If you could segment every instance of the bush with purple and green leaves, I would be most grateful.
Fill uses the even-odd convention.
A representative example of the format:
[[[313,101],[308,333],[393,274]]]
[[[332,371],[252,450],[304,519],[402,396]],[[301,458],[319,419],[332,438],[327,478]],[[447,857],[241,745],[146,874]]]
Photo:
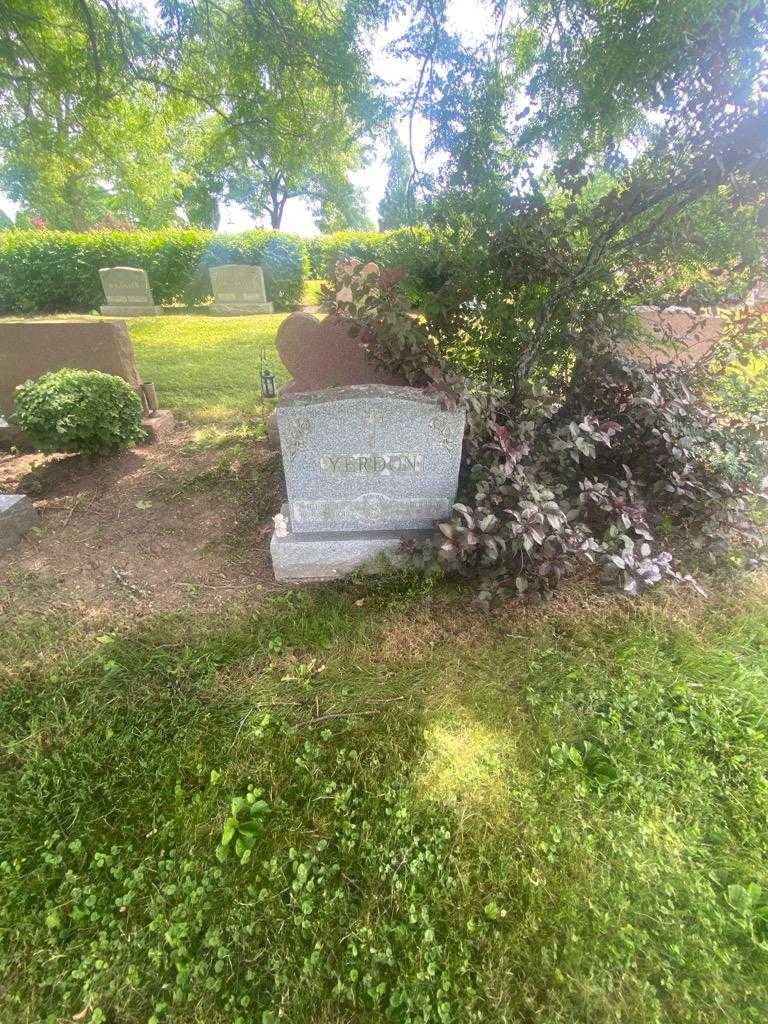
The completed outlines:
[[[372,261],[403,272],[402,284],[412,304],[420,306],[428,293],[437,291],[445,282],[443,267],[445,260],[445,246],[438,233],[425,227],[404,227],[384,232],[340,231],[306,240],[312,277],[328,280],[333,279],[337,262],[348,259],[359,259],[363,264]]]
[[[435,539],[414,549],[412,562],[420,568],[468,575],[479,579],[480,599],[486,604],[498,593],[540,598],[550,592],[582,562],[598,566],[603,580],[632,595],[667,578],[696,584],[689,572],[717,564],[753,566],[765,556],[764,512],[768,493],[768,417],[748,406],[733,408],[730,373],[762,355],[768,336],[768,316],[754,311],[731,317],[716,350],[697,361],[642,363],[614,338],[606,322],[598,321],[581,346],[564,349],[560,365],[527,379],[511,378],[506,388],[470,376],[461,365],[459,339],[442,336],[434,323],[413,318],[395,276],[352,260],[340,266],[334,311],[365,332],[370,352],[387,368],[404,374],[411,384],[439,391],[447,404],[464,406],[468,411],[459,499],[450,520],[441,523]]]

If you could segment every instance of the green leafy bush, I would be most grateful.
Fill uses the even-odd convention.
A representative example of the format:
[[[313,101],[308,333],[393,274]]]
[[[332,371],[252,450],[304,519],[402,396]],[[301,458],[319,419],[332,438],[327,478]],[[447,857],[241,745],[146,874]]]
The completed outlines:
[[[268,231],[250,231],[235,235],[219,235],[201,229],[167,229],[155,231],[103,231],[84,234],[53,231],[5,231],[0,236],[0,314],[48,312],[91,311],[104,302],[98,270],[107,266],[131,266],[145,269],[157,304],[195,304],[210,297],[210,283],[207,271],[210,266],[238,262],[263,266],[267,297],[278,308],[287,309],[300,303],[309,265],[303,241],[296,236]]]
[[[101,372],[65,368],[43,375],[16,388],[15,419],[37,447],[44,452],[58,451],[98,455],[113,453],[132,446],[143,438],[141,401],[133,388],[120,377]]]

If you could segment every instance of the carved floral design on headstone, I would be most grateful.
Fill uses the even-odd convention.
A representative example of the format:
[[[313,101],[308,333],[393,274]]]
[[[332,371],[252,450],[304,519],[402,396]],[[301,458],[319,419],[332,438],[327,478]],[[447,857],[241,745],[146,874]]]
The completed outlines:
[[[283,439],[283,449],[289,460],[293,460],[301,450],[305,443],[308,435],[311,429],[311,422],[306,419],[298,419],[285,426],[285,433]]]

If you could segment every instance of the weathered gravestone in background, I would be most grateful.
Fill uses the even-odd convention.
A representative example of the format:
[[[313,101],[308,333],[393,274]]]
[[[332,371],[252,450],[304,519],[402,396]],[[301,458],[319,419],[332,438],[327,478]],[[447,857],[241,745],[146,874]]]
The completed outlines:
[[[15,387],[46,373],[64,368],[96,370],[121,377],[141,393],[141,381],[130,337],[125,322],[88,319],[60,321],[8,321],[0,323],[0,409],[9,419],[15,409]],[[143,421],[151,440],[158,440],[173,427],[172,413],[159,409],[155,415]],[[12,419],[10,429],[0,431],[0,447],[26,444],[25,435],[13,425]]]
[[[397,552],[403,540],[428,536],[436,521],[449,516],[456,495],[465,419],[464,411],[443,409],[440,397],[413,388],[378,385],[362,385],[280,396],[277,413],[288,500],[276,521],[271,550],[276,579],[317,580],[336,578],[372,561],[382,554]]]
[[[161,307],[155,305],[146,272],[142,269],[121,267],[99,269],[99,273],[106,300],[106,304],[99,307],[103,316],[128,316],[159,315],[163,313]]]
[[[274,308],[272,302],[267,302],[262,268],[254,265],[224,265],[211,267],[209,271],[214,297],[210,312],[216,315],[245,315],[274,313]]]
[[[644,339],[631,350],[642,359],[682,362],[695,360],[707,354],[719,340],[723,325],[722,317],[680,306],[659,307],[647,305],[637,305],[633,309],[645,334]],[[658,348],[654,341],[659,341]]]
[[[386,371],[368,353],[360,335],[354,336],[350,333],[349,325],[341,318],[330,316],[321,321],[312,314],[297,312],[287,317],[280,326],[276,339],[276,348],[281,360],[293,378],[280,389],[280,397],[297,392],[305,392],[346,385],[377,384],[399,386],[406,386],[407,382],[404,377]],[[268,435],[272,448],[280,448],[276,413],[272,413],[268,420]]]
[[[762,305],[768,305],[768,281],[758,281],[753,288],[751,288],[746,297],[745,304],[749,306]]]

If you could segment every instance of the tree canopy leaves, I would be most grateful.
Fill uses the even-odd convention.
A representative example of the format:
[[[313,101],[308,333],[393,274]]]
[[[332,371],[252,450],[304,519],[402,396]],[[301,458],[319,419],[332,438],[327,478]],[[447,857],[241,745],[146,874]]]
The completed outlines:
[[[5,113],[0,124],[1,180],[9,194],[56,226],[88,226],[108,207],[139,223],[174,220],[178,206],[192,222],[214,224],[217,200],[229,194],[279,228],[286,201],[301,195],[317,205],[348,186],[348,173],[360,164],[363,140],[381,117],[383,105],[373,94],[367,55],[360,42],[365,13],[358,4],[335,0],[273,0],[264,4],[243,0],[161,0],[153,21],[134,3],[115,0],[33,0],[33,4],[1,0],[9,31],[0,51],[0,79]],[[163,206],[144,193],[162,189],[167,198]],[[51,179],[47,153],[58,167]],[[153,165],[160,173],[146,174],[143,164]]]

